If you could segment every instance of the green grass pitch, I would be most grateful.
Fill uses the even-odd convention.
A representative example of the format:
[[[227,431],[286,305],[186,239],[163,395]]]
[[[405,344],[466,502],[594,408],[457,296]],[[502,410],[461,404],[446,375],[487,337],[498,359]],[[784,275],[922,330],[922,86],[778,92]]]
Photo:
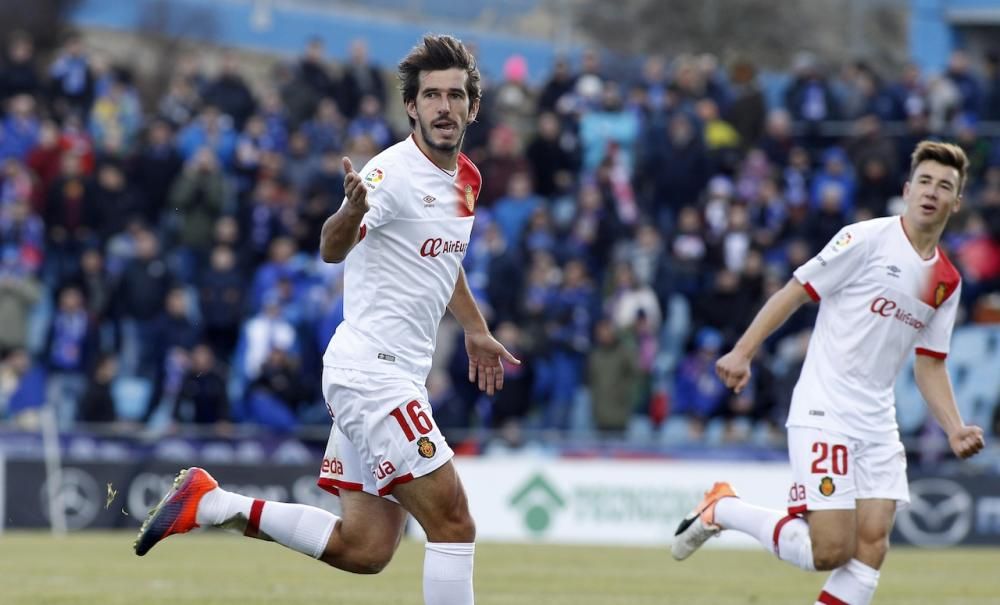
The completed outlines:
[[[376,576],[356,576],[336,570],[272,544],[211,532],[170,538],[140,559],[131,552],[133,532],[77,533],[58,539],[44,533],[10,532],[0,535],[0,604],[11,605],[82,604],[92,605],[233,604],[280,603],[284,604],[421,605],[422,545],[407,539],[386,571]],[[672,560],[667,549],[485,544],[477,544],[476,577],[477,605],[738,605],[799,605],[813,602],[826,575],[801,572],[759,551],[706,549],[682,564]],[[1000,549],[960,549],[924,550],[900,548],[890,552],[874,605],[1000,605]]]

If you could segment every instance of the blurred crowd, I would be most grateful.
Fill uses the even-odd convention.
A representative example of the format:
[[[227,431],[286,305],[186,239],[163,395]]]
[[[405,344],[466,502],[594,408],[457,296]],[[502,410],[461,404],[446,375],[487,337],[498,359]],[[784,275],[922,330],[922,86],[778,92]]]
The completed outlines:
[[[465,270],[497,336],[525,364],[506,367],[505,390],[491,399],[465,380],[467,361],[459,332],[447,321],[428,385],[437,421],[447,429],[495,428],[506,444],[519,444],[524,428],[628,436],[652,433],[681,418],[679,439],[702,439],[707,427],[720,427],[722,440],[770,439],[782,424],[816,308],[802,310],[770,339],[756,364],[753,383],[739,396],[727,392],[713,373],[714,360],[738,337],[762,303],[846,223],[897,212],[912,148],[921,139],[938,136],[961,144],[972,161],[963,210],[951,223],[944,245],[964,276],[961,322],[1000,320],[1000,60],[954,53],[944,74],[930,76],[912,64],[890,74],[862,61],[834,69],[805,54],[794,59],[779,95],[766,93],[754,64],[723,65],[710,56],[647,57],[633,70],[608,68],[594,50],[574,60],[558,59],[537,87],[523,58],[511,56],[500,74],[486,74],[482,111],[467,133],[465,149],[485,177]],[[144,103],[141,78],[124,57],[109,60],[72,35],[50,59],[37,57],[30,36],[8,38],[0,67],[0,326],[0,418],[30,419],[41,403],[49,401],[63,430],[82,423],[195,424],[224,433],[240,422],[280,433],[328,422],[318,385],[322,351],[342,317],[342,266],[324,264],[317,256],[320,227],[343,199],[342,154],[358,166],[406,135],[391,66],[374,65],[359,40],[343,62],[332,61],[316,38],[294,59],[278,62],[264,81],[249,81],[236,54],[227,54],[209,71],[194,53],[177,63],[165,93]]]

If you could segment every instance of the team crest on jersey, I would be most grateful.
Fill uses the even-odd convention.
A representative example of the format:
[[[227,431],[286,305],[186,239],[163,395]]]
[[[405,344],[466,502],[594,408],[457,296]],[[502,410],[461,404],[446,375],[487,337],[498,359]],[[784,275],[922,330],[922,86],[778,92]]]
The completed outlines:
[[[824,476],[821,480],[819,487],[820,494],[824,496],[824,497],[828,497],[834,494],[836,490],[836,488],[832,478],[828,476]]]
[[[845,231],[833,242],[831,247],[834,252],[838,251],[844,248],[850,244],[853,239],[852,233]]]
[[[420,456],[428,459],[433,457],[436,452],[436,445],[427,437],[420,437],[417,441],[417,448]]]
[[[384,178],[384,172],[378,168],[374,168],[368,172],[364,178],[365,186],[371,191],[376,190]]]
[[[947,296],[947,285],[943,282],[939,282],[935,289],[934,298],[934,306],[939,307]]]
[[[474,210],[475,199],[472,186],[468,184],[465,187],[465,202],[466,206],[470,212]]]

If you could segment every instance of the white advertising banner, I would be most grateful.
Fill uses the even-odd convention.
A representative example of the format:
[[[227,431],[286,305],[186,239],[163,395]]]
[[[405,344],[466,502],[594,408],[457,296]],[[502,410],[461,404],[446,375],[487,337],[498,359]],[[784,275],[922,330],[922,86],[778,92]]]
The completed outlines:
[[[570,460],[535,458],[493,459],[456,457],[456,465],[466,489],[477,528],[477,539],[482,541],[571,543],[592,544],[667,546],[682,517],[690,511],[714,481],[728,480],[741,496],[758,505],[784,511],[791,475],[787,463],[754,462],[750,463],[605,460]],[[758,544],[753,539],[733,532],[723,532],[721,537],[709,542],[714,546],[752,546]]]

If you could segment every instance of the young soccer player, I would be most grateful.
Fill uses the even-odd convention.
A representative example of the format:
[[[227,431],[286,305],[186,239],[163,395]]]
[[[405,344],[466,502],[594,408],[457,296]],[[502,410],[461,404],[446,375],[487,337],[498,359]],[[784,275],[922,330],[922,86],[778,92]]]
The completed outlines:
[[[903,215],[870,220],[846,226],[817,255],[796,270],[792,280],[768,300],[731,352],[719,359],[715,369],[726,385],[738,392],[749,382],[751,360],[765,339],[807,301],[820,302],[819,313],[787,420],[789,453],[793,474],[787,513],[756,507],[740,499],[727,482],[716,483],[676,532],[671,554],[678,560],[686,559],[709,538],[729,529],[749,534],[780,558],[808,571],[832,571],[816,602],[828,605],[867,605],[875,592],[897,506],[909,502],[905,456],[895,420],[894,382],[910,351],[916,352],[915,376],[923,397],[943,429],[956,456],[968,459],[984,447],[983,431],[965,424],[959,414],[945,363],[960,293],[960,276],[938,245],[949,217],[959,210],[969,160],[958,146],[924,140],[913,151],[909,178],[902,192],[907,205]]]
[[[143,555],[162,538],[201,526],[234,528],[252,537],[272,540],[341,569],[357,573],[378,573],[390,561],[403,534],[407,513],[412,514],[427,534],[423,587],[426,605],[472,605],[475,527],[461,482],[451,461],[453,453],[433,419],[425,385],[439,323],[447,307],[463,326],[469,359],[469,379],[490,395],[503,386],[502,358],[519,363],[491,334],[469,290],[461,263],[468,245],[481,181],[478,169],[460,150],[466,128],[475,118],[480,102],[480,77],[474,58],[461,42],[449,36],[427,36],[399,65],[402,94],[412,130],[411,136],[374,157],[358,174],[344,158],[346,197],[340,209],[323,224],[320,253],[326,262],[345,262],[345,319],[332,338],[324,357],[323,391],[334,422],[318,483],[341,497],[342,517],[305,505],[264,501],[221,490],[208,472],[194,467],[181,472],[171,490],[145,523],[136,543],[136,554]]]

